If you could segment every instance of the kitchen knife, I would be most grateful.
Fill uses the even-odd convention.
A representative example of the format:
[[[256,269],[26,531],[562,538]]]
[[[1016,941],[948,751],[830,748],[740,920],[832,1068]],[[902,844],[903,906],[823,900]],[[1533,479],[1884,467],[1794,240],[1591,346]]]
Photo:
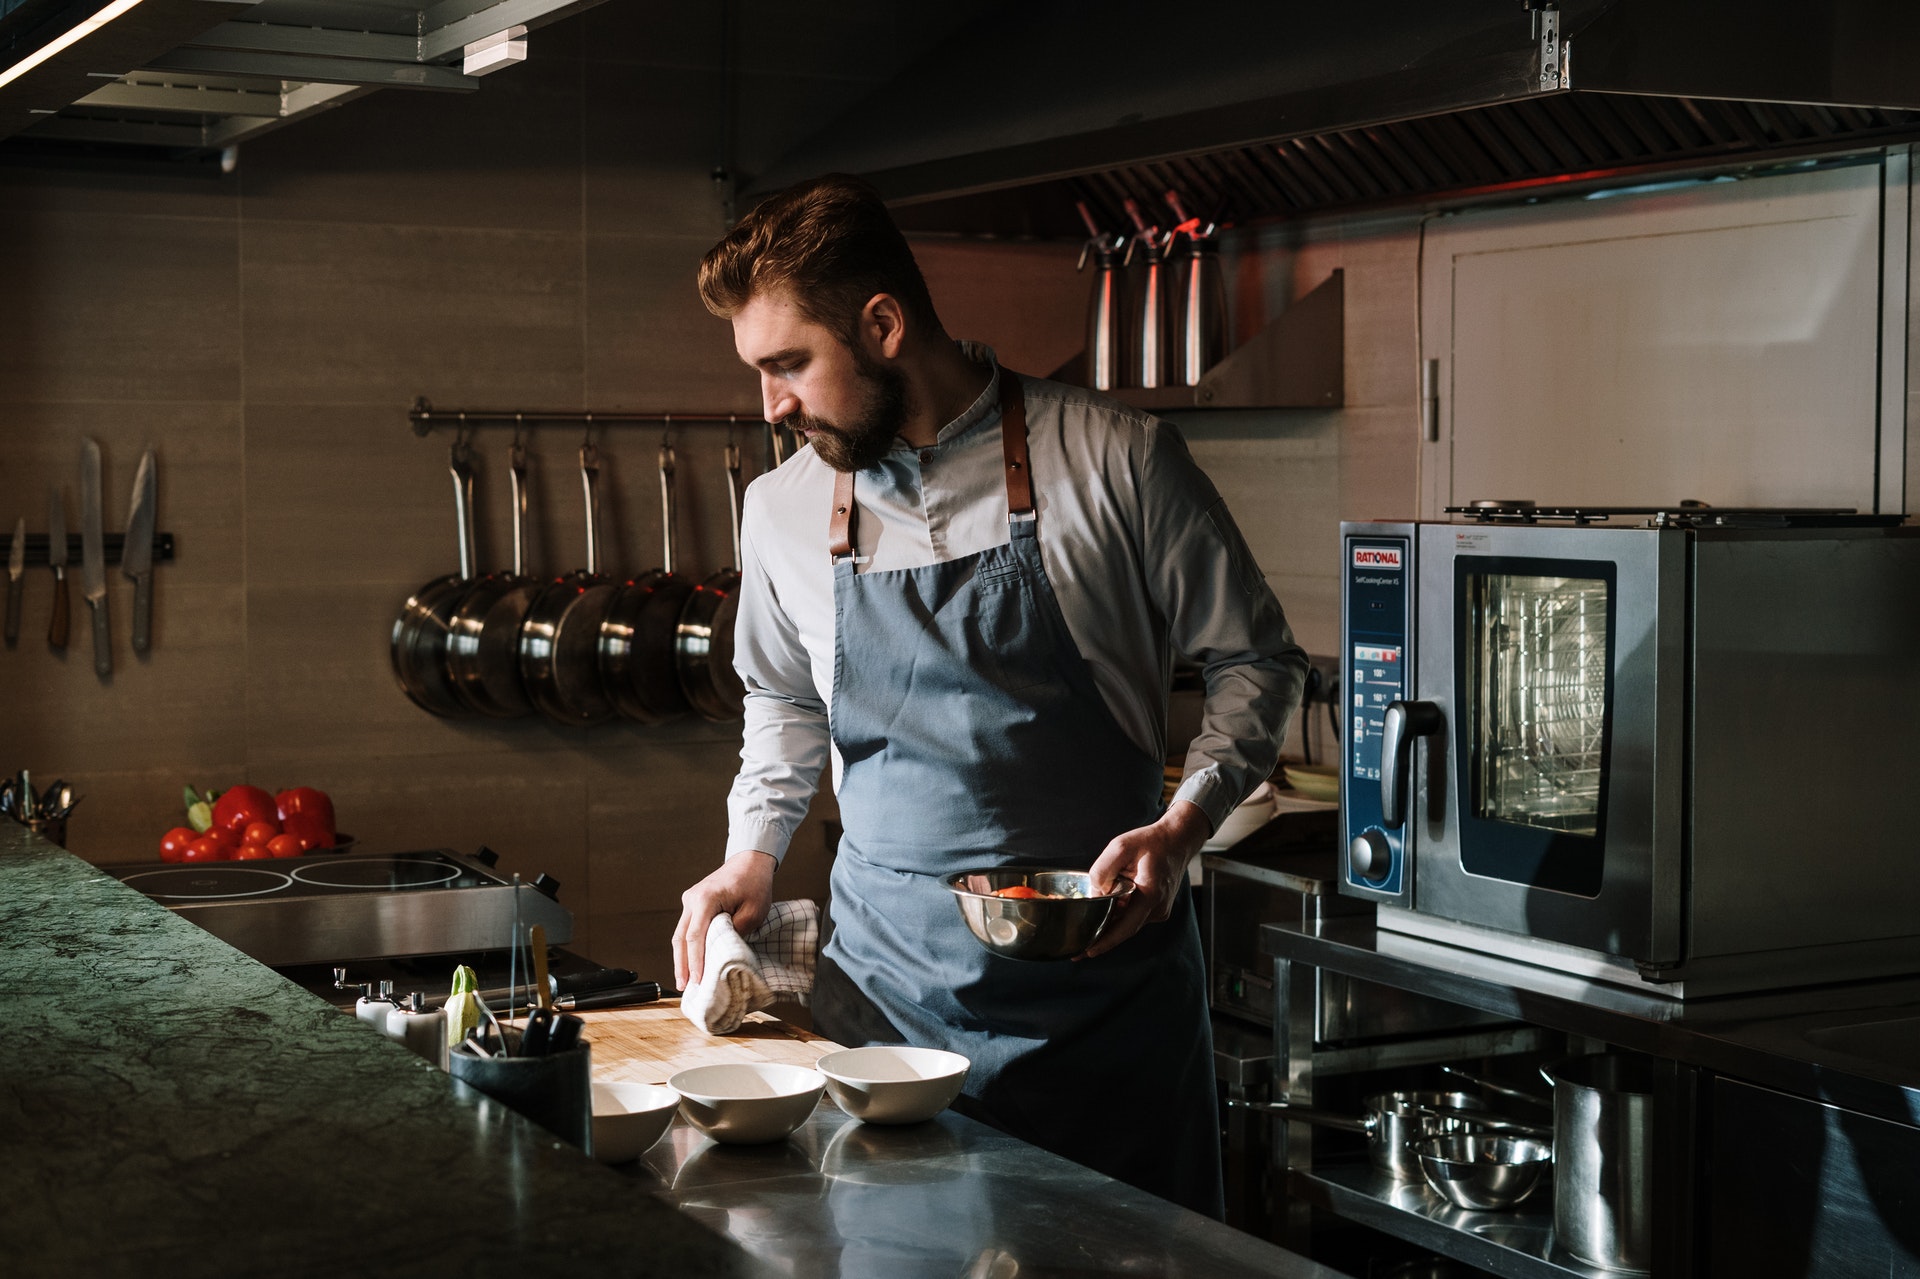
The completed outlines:
[[[109,606],[105,577],[101,495],[101,455],[98,443],[88,438],[84,443],[82,463],[83,511],[82,537],[83,541],[83,591],[91,610],[95,671],[103,679],[111,674],[112,662],[110,643]]]
[[[64,649],[69,642],[70,619],[70,599],[66,571],[68,560],[68,537],[65,524],[63,498],[59,487],[50,487],[49,504],[48,561],[55,577],[54,600],[48,635],[48,643],[53,648]]]
[[[24,517],[19,517],[12,536],[8,559],[8,582],[4,629],[5,644],[12,647],[17,641],[23,584],[25,545],[26,538]]]
[[[541,1009],[552,1010],[554,997],[549,979],[545,929],[537,924],[531,927],[529,933],[529,944],[534,972],[536,998]]]
[[[555,1002],[556,1008],[564,1012],[619,1007],[654,1002],[666,993],[657,982],[641,982],[629,986],[574,995],[560,995]]]
[[[134,596],[131,646],[136,653],[145,654],[150,648],[152,556],[155,521],[156,479],[153,450],[148,449],[143,455],[136,472],[121,559],[121,573],[134,583]]]

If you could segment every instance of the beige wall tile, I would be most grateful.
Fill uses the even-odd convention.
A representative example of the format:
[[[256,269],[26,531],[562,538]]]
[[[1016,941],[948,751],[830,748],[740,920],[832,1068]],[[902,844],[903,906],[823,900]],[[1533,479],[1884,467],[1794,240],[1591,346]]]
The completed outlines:
[[[699,259],[712,244],[713,238],[594,234],[586,238],[586,388],[589,404],[636,411],[735,412],[757,417],[761,406],[754,375],[738,362],[728,324],[708,313],[699,298],[695,282]]]
[[[419,394],[447,407],[473,403],[563,407],[578,404],[581,391],[581,253],[577,236],[544,232],[303,222],[250,222],[240,257],[246,318],[246,395],[261,401],[386,404],[403,411]]]
[[[0,279],[5,279],[5,305],[0,307],[0,399],[10,402],[104,400],[139,402],[231,400],[240,394],[239,303],[235,257],[240,227],[231,217],[189,217],[64,211],[50,198],[37,210],[0,204]]]
[[[1089,277],[1074,272],[1077,247],[1048,244],[1013,244],[916,237],[912,247],[947,332],[956,338],[977,340],[992,346],[1004,365],[1030,375],[1044,376],[1083,350]]]

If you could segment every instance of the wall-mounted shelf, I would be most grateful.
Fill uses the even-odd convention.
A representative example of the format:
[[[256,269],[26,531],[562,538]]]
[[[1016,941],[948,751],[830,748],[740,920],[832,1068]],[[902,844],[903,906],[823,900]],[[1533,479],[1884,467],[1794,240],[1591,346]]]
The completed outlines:
[[[1123,403],[1146,410],[1280,408],[1337,408],[1344,404],[1344,272],[1336,268],[1330,277],[1265,326],[1259,333],[1208,371],[1198,385],[1154,388],[1119,388],[1102,392]],[[1054,379],[1081,386],[1087,385],[1085,352],[1053,372]]]

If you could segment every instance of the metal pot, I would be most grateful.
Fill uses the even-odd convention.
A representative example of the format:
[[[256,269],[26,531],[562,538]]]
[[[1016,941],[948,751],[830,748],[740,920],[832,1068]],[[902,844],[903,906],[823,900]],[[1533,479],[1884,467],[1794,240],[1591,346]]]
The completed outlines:
[[[525,574],[525,557],[527,489],[525,447],[516,439],[509,454],[512,495],[513,558],[511,571],[488,574],[472,584],[451,616],[447,664],[454,692],[471,712],[494,718],[516,718],[530,714],[534,708],[519,667],[520,633],[530,606],[544,583]]]
[[[643,723],[663,722],[684,715],[691,707],[676,675],[674,664],[675,635],[683,607],[695,589],[691,580],[676,573],[673,541],[675,509],[673,487],[676,457],[670,445],[662,445],[659,459],[663,529],[663,565],[624,583],[612,595],[599,629],[595,656],[602,684],[621,716]]]
[[[536,708],[549,719],[568,726],[601,723],[614,715],[614,704],[602,687],[596,659],[600,630],[617,583],[599,571],[598,537],[598,452],[590,442],[579,450],[587,525],[586,568],[545,585],[530,605],[519,636],[519,667],[528,693]]]
[[[740,493],[739,488],[740,462],[739,449],[730,441],[725,449],[734,564],[715,573],[699,585],[686,599],[676,629],[674,652],[679,683],[693,709],[708,721],[726,722],[741,718],[745,695],[744,685],[734,668],[733,632],[741,577]]]
[[[404,692],[415,704],[436,715],[454,717],[470,714],[469,707],[458,697],[447,664],[451,617],[469,588],[473,573],[474,541],[472,514],[473,474],[469,447],[464,439],[457,439],[450,450],[450,471],[454,481],[459,563],[459,572],[438,577],[412,594],[402,606],[390,634],[390,660],[395,676]]]
[[[1486,1107],[1478,1097],[1464,1092],[1398,1091],[1366,1098],[1363,1116],[1357,1117],[1282,1101],[1256,1102],[1228,1099],[1229,1106],[1283,1112],[1288,1119],[1365,1134],[1371,1164],[1400,1180],[1419,1181],[1425,1178],[1413,1143],[1437,1131],[1447,1131],[1483,1116]]]
[[[1571,1058],[1542,1068],[1541,1074],[1553,1085],[1555,1148],[1554,1220],[1556,1240],[1581,1262],[1610,1270],[1643,1271],[1650,1269],[1652,1250],[1651,1207],[1651,1119],[1658,1064],[1651,1058],[1618,1052]]]

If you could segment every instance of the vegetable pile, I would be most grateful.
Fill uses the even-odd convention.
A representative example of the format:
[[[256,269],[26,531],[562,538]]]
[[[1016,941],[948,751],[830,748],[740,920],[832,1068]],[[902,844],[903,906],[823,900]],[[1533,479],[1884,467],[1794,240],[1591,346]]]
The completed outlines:
[[[159,845],[163,862],[197,862],[297,857],[316,848],[332,848],[337,841],[331,800],[325,793],[310,787],[295,787],[273,794],[257,786],[241,785],[222,792],[209,790],[202,796],[189,785],[184,791],[187,823],[167,831]]]

